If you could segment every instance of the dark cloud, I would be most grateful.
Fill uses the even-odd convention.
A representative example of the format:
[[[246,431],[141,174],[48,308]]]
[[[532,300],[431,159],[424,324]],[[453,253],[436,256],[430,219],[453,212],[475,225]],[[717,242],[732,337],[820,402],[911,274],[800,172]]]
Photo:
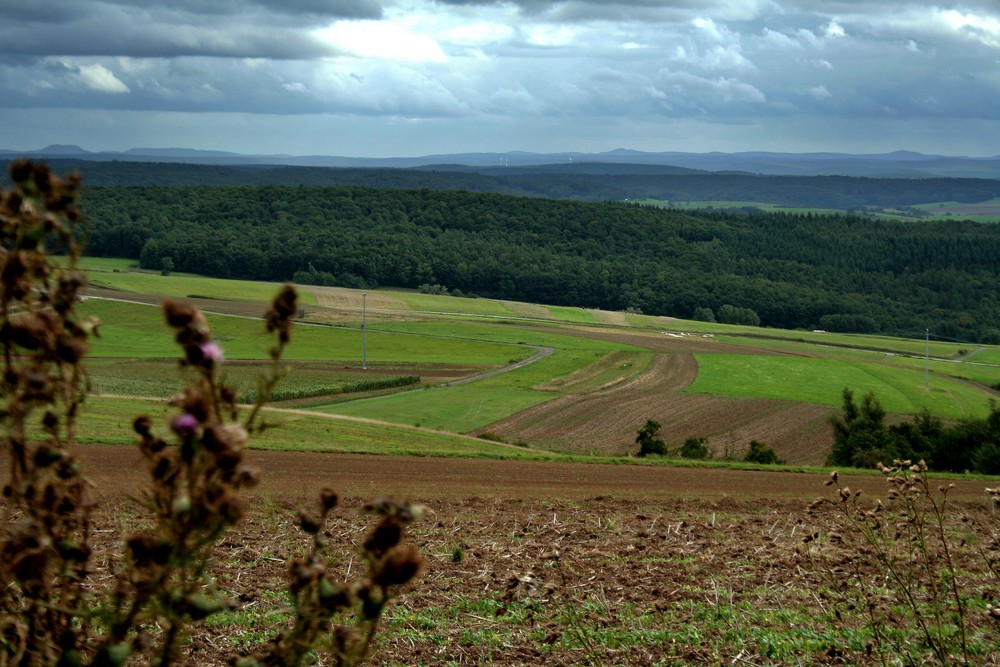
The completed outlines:
[[[335,54],[330,46],[313,39],[303,29],[321,26],[338,19],[376,19],[382,16],[382,7],[373,0],[184,0],[166,3],[149,2],[145,0],[108,0],[96,2],[56,1],[38,4],[0,0],[0,56],[17,54],[32,55],[163,57],[203,55],[223,57],[307,58]]]
[[[168,144],[184,144],[183,136],[209,136],[210,117],[239,117],[255,128],[274,122],[290,143],[328,115],[379,140],[378,124],[392,125],[393,137],[433,143],[432,131],[482,146],[492,138],[498,150],[516,147],[523,137],[568,149],[599,149],[598,136],[618,146],[670,149],[670,141],[697,142],[699,132],[718,149],[766,149],[775,140],[787,151],[796,140],[813,150],[839,137],[843,146],[901,136],[896,149],[946,144],[944,138],[932,136],[935,126],[964,146],[983,141],[960,136],[964,123],[981,133],[998,127],[1000,16],[993,0],[968,0],[961,5],[931,0],[543,0],[0,0],[0,120],[16,112],[20,123],[34,123],[27,110],[65,111],[91,110],[94,129],[105,118],[158,118],[184,118],[186,134]],[[39,144],[54,143],[62,128],[50,126]],[[87,143],[60,135],[59,143]]]

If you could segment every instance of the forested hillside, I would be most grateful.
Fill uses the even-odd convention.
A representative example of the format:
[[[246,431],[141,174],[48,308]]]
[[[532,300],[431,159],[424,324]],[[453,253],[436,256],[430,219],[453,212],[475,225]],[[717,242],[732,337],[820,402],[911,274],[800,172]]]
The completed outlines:
[[[622,201],[628,199],[657,199],[675,201],[746,201],[807,208],[858,209],[865,207],[899,207],[950,201],[976,203],[1000,197],[1000,180],[965,178],[869,178],[842,176],[765,176],[742,173],[712,173],[655,165],[580,163],[511,168],[444,165],[414,169],[292,167],[276,165],[235,166],[128,162],[87,162],[76,160],[51,160],[51,164],[58,172],[83,171],[88,186],[151,185],[183,186],[202,185],[338,185],[393,189],[425,189],[495,193],[524,196],[595,201]]]
[[[278,280],[295,279],[357,287],[441,285],[464,294],[669,315],[762,323],[769,326],[921,335],[927,327],[933,334],[958,340],[1000,341],[1000,297],[997,292],[1000,250],[1000,226],[969,223],[897,223],[848,217],[828,218],[774,214],[701,216],[615,203],[585,203],[458,192],[387,190],[351,187],[89,187],[83,203],[91,222],[89,253],[141,259],[142,267],[196,272],[213,276]]]

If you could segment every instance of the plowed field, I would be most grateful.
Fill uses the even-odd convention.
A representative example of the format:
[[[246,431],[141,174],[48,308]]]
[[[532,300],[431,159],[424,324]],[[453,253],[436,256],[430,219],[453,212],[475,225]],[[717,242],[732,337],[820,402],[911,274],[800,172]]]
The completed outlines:
[[[751,440],[756,439],[767,443],[787,462],[799,464],[822,464],[831,442],[831,432],[826,420],[832,411],[827,407],[761,399],[738,399],[680,393],[697,377],[697,365],[691,353],[656,354],[651,364],[642,374],[628,382],[584,394],[569,394],[514,415],[480,430],[560,451],[631,454],[636,452],[635,438],[637,429],[650,418],[665,426],[661,435],[669,447],[679,446],[686,438],[706,436],[715,456],[741,456]],[[700,341],[668,343],[663,341],[662,346],[678,345],[693,346],[712,345]],[[634,343],[647,342],[647,337],[630,337]]]
[[[825,492],[821,475],[637,466],[355,456],[254,451],[249,460],[262,469],[262,485],[252,493],[246,518],[218,546],[213,576],[235,603],[233,612],[217,617],[185,647],[187,665],[222,665],[235,654],[253,649],[286,623],[288,608],[282,594],[289,561],[306,550],[308,540],[295,527],[295,509],[314,505],[318,491],[326,485],[341,491],[342,507],[327,533],[335,545],[336,572],[357,572],[358,561],[349,544],[364,539],[365,524],[357,512],[364,499],[387,493],[407,496],[426,505],[425,517],[411,533],[426,561],[422,575],[388,613],[371,661],[378,665],[499,665],[874,664],[865,652],[863,629],[820,597],[824,580],[816,555],[801,540],[813,527],[805,512],[807,501]],[[80,456],[102,502],[95,521],[97,576],[142,516],[137,504],[123,497],[136,494],[147,472],[131,447],[86,446]],[[989,520],[980,481],[959,481],[953,493],[975,520]],[[886,486],[880,477],[853,477],[841,481],[874,496]],[[996,649],[978,664],[995,664]],[[985,595],[997,595],[984,578]]]

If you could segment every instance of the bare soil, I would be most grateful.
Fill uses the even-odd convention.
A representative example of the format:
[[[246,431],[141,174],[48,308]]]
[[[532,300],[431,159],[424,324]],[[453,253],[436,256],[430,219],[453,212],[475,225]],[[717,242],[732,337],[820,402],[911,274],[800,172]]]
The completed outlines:
[[[247,461],[262,470],[262,482],[256,491],[271,497],[313,497],[325,486],[333,486],[344,495],[366,498],[388,493],[430,503],[465,498],[520,499],[579,501],[596,497],[645,501],[795,500],[811,499],[823,491],[825,477],[810,473],[675,467],[660,465],[612,464],[392,456],[250,450]],[[136,448],[117,445],[82,445],[79,456],[99,495],[135,494],[146,485],[145,464]],[[881,477],[875,475],[842,476],[844,483],[874,496],[886,487]],[[950,496],[959,500],[982,499],[985,481],[959,479]],[[0,473],[5,474],[6,463],[0,463]]]
[[[424,503],[426,516],[411,533],[426,561],[423,573],[391,610],[371,658],[374,665],[502,665],[868,664],[873,660],[838,634],[851,632],[851,623],[832,619],[832,611],[815,594],[821,586],[802,538],[812,529],[804,512],[808,501],[824,493],[824,475],[627,465],[602,465],[251,451],[248,459],[262,470],[262,484],[250,495],[247,516],[219,545],[213,575],[237,606],[233,621],[218,620],[210,632],[199,632],[187,648],[188,665],[223,665],[233,655],[251,649],[281,627],[282,593],[289,561],[305,551],[308,540],[295,528],[296,509],[315,506],[319,489],[329,486],[341,492],[342,508],[327,532],[336,545],[339,573],[359,568],[350,545],[364,539],[365,524],[357,513],[364,501],[385,493]],[[103,546],[94,553],[108,559],[136,523],[137,506],[127,499],[142,488],[146,466],[132,447],[84,446],[79,455],[101,501],[95,528]],[[781,637],[825,636],[829,639],[803,645],[793,659],[775,660],[732,610],[755,615],[753,632]],[[982,481],[958,480],[952,496],[984,517]],[[867,494],[884,496],[885,481],[876,476],[855,476],[840,481]],[[589,644],[579,639],[578,630],[595,633]],[[793,627],[786,619],[795,610]]]
[[[636,430],[651,418],[663,425],[661,436],[669,447],[677,447],[690,437],[706,437],[714,456],[741,457],[753,439],[765,442],[789,463],[809,465],[822,464],[833,440],[827,420],[833,411],[829,407],[763,399],[739,399],[681,393],[697,377],[697,365],[691,353],[656,354],[645,372],[628,382],[584,394],[570,394],[537,406],[480,429],[506,438],[560,451],[588,453],[634,454]],[[663,342],[664,349],[679,345],[700,347],[704,342],[671,339],[670,343]],[[648,337],[635,337],[645,343]]]

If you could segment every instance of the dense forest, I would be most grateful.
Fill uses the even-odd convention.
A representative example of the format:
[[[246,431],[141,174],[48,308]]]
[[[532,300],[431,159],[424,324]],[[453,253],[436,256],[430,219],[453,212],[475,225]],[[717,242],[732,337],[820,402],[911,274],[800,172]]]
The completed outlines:
[[[947,201],[974,203],[1000,197],[1000,180],[961,178],[873,178],[838,176],[764,176],[741,173],[712,173],[666,166],[601,163],[580,163],[510,168],[461,167],[453,164],[415,169],[330,168],[267,165],[241,166],[122,162],[85,162],[77,160],[50,160],[50,164],[59,174],[81,169],[88,185],[110,186],[127,185],[191,186],[196,185],[339,185],[391,189],[429,189],[445,191],[487,192],[521,196],[592,201],[623,201],[627,199],[658,199],[678,202],[723,200],[769,203],[790,207],[856,209],[867,207],[900,207]]]
[[[927,327],[936,336],[967,341],[1000,342],[1000,262],[1000,226],[966,222],[902,223],[845,216],[694,214],[618,203],[593,203],[431,190],[381,190],[357,187],[269,186],[88,187],[83,206],[90,220],[89,254],[137,258],[146,269],[166,267],[221,277],[301,281],[357,287],[442,285],[461,294],[729,321],[759,322],[765,326],[921,335]]]

